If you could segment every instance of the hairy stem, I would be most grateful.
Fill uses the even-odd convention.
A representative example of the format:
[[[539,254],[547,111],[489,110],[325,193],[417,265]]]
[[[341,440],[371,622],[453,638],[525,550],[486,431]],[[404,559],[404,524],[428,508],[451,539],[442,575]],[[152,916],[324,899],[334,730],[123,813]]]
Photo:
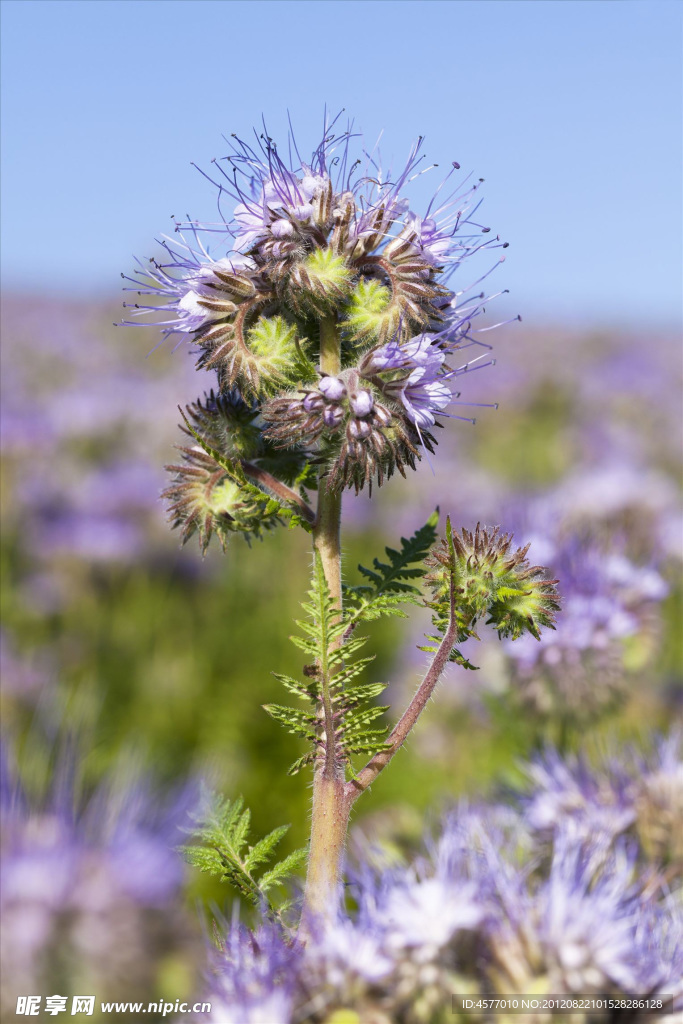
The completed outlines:
[[[309,858],[300,931],[302,937],[309,936],[316,926],[334,918],[340,899],[341,883],[341,869],[352,801],[349,797],[343,777],[339,778],[329,778],[321,771],[316,771],[313,786],[312,819]]]
[[[303,932],[309,931],[314,920],[328,919],[335,913],[341,879],[341,865],[350,809],[345,789],[343,765],[339,764],[336,757],[329,674],[320,667],[320,681],[323,707],[324,751],[315,766],[310,847],[302,920]],[[329,489],[322,469],[319,476],[317,517],[313,533],[314,549],[320,557],[325,577],[335,607],[342,613],[341,558],[341,494]],[[334,376],[340,371],[341,343],[335,318],[326,318],[321,322],[320,343],[320,370]]]
[[[452,648],[457,636],[457,627],[454,580],[451,576],[449,624],[429,669],[408,707],[390,734],[387,748],[375,754],[357,776],[345,785],[346,796],[352,803],[366,790],[399,750],[427,704],[449,659]]]

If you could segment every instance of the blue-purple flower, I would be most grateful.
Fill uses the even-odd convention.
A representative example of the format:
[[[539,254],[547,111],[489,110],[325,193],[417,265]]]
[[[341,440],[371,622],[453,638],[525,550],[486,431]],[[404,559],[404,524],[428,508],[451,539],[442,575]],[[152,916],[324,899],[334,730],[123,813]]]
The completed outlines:
[[[550,748],[525,768],[533,789],[523,798],[525,822],[539,837],[552,837],[559,827],[585,841],[601,836],[608,846],[618,837],[627,833],[635,835],[639,842],[642,859],[660,868],[665,866],[677,873],[683,873],[683,842],[679,825],[683,817],[683,758],[681,729],[676,729],[668,736],[655,739],[652,752],[647,757],[627,747],[621,758],[610,757],[593,769],[582,756],[563,758]]]
[[[463,803],[445,816],[426,849],[409,863],[364,840],[357,847],[358,864],[350,866],[348,890],[353,911],[343,910],[303,941],[270,922],[250,932],[233,921],[221,951],[212,957],[211,994],[221,1022],[282,1022],[334,1020],[336,1011],[355,1014],[358,1019],[407,1024],[417,1019],[434,1022],[454,995],[537,994],[640,996],[667,995],[666,1012],[682,1007],[683,919],[680,903],[680,874],[657,875],[646,860],[633,832],[641,777],[662,770],[669,779],[680,764],[680,735],[656,742],[654,754],[643,760],[626,748],[600,769],[592,772],[584,761],[564,760],[550,749],[527,769],[535,789],[519,803]]]

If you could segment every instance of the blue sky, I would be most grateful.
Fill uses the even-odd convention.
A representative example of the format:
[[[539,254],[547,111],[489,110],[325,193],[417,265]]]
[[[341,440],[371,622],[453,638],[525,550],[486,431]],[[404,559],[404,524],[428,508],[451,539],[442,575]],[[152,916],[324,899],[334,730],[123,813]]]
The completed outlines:
[[[222,133],[247,134],[264,112],[272,136],[282,135],[289,107],[300,138],[309,147],[317,141],[324,102],[333,110],[344,106],[371,143],[384,128],[382,152],[400,162],[416,135],[425,134],[428,158],[445,166],[453,159],[485,180],[482,218],[510,243],[506,264],[496,272],[496,286],[511,288],[510,312],[522,311],[526,321],[646,327],[671,326],[680,315],[682,196],[681,4],[676,2],[439,0],[239,0],[3,0],[3,272],[5,287],[28,291],[107,295],[117,292],[120,271],[132,267],[132,254],[149,255],[154,236],[170,228],[170,214],[214,217],[212,189],[189,163],[205,165],[224,152]]]

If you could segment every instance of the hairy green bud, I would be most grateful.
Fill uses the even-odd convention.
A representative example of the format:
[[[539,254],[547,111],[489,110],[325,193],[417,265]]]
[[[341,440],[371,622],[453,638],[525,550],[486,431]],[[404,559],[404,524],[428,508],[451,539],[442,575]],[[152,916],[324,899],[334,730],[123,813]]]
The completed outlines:
[[[169,502],[169,518],[174,528],[181,528],[182,544],[186,543],[194,534],[198,534],[201,551],[205,553],[213,534],[217,536],[224,550],[229,533],[241,533],[247,540],[260,535],[262,531],[280,522],[276,512],[277,503],[245,480],[241,480],[239,470],[230,471],[228,461],[219,461],[200,446],[177,446],[182,455],[182,463],[164,467],[175,476],[170,486],[161,493]]]
[[[361,278],[351,296],[347,309],[347,317],[344,325],[356,343],[362,344],[366,342],[373,342],[392,333],[399,326],[400,312],[391,304],[391,291],[377,279]]]
[[[315,248],[303,262],[294,265],[289,280],[288,299],[296,311],[312,312],[324,315],[345,301],[351,288],[352,274],[341,255],[336,255],[331,248]]]
[[[498,527],[489,530],[478,524],[474,533],[463,528],[459,534],[453,531],[449,520],[445,537],[426,562],[434,569],[426,578],[434,593],[434,600],[430,605],[435,613],[435,624],[441,625],[449,615],[451,587],[455,597],[460,641],[475,635],[474,628],[477,622],[487,615],[487,623],[495,626],[500,636],[516,639],[527,631],[540,640],[540,627],[554,628],[554,614],[559,608],[559,596],[556,589],[557,580],[547,579],[545,567],[530,565],[526,558],[529,545],[512,551],[513,535],[501,534]]]
[[[247,345],[251,354],[255,372],[258,378],[261,391],[273,391],[296,379],[299,359],[297,347],[297,329],[278,315],[270,318],[260,317],[256,323],[246,334]]]

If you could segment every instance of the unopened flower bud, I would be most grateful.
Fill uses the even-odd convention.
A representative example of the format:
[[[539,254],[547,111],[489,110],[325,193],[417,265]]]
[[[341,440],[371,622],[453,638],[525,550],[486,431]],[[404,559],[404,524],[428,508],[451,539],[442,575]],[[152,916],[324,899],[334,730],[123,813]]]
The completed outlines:
[[[385,427],[388,426],[392,419],[392,415],[387,408],[379,404],[375,404],[374,409],[374,419],[376,424],[381,427]]]
[[[347,429],[348,435],[351,439],[356,440],[366,438],[372,433],[372,427],[367,421],[361,420],[352,420],[349,421]]]
[[[513,535],[501,534],[498,527],[489,530],[478,524],[474,533],[463,528],[459,533],[452,530],[448,521],[448,536],[433,551],[425,563],[435,568],[425,579],[434,591],[437,615],[447,615],[452,587],[457,597],[459,615],[464,625],[462,638],[466,637],[471,624],[488,615],[487,622],[495,626],[501,637],[519,638],[524,632],[540,640],[540,627],[554,629],[555,613],[559,608],[559,596],[556,589],[557,579],[548,579],[544,567],[530,565],[526,557],[529,545],[512,551]]]
[[[308,412],[320,410],[324,403],[320,395],[315,392],[308,392],[303,401],[303,408]]]
[[[344,416],[344,412],[341,406],[337,405],[331,405],[326,408],[323,414],[323,418],[325,425],[329,428],[336,428],[340,423]]]
[[[346,388],[342,380],[337,377],[327,376],[322,378],[318,386],[321,393],[330,401],[336,402],[343,398],[346,394]]]
[[[350,403],[353,413],[358,417],[366,417],[371,413],[374,405],[374,400],[370,391],[362,389],[350,396]]]
[[[291,237],[295,233],[293,225],[290,221],[283,219],[277,219],[271,226],[271,232],[274,237],[281,238]]]

